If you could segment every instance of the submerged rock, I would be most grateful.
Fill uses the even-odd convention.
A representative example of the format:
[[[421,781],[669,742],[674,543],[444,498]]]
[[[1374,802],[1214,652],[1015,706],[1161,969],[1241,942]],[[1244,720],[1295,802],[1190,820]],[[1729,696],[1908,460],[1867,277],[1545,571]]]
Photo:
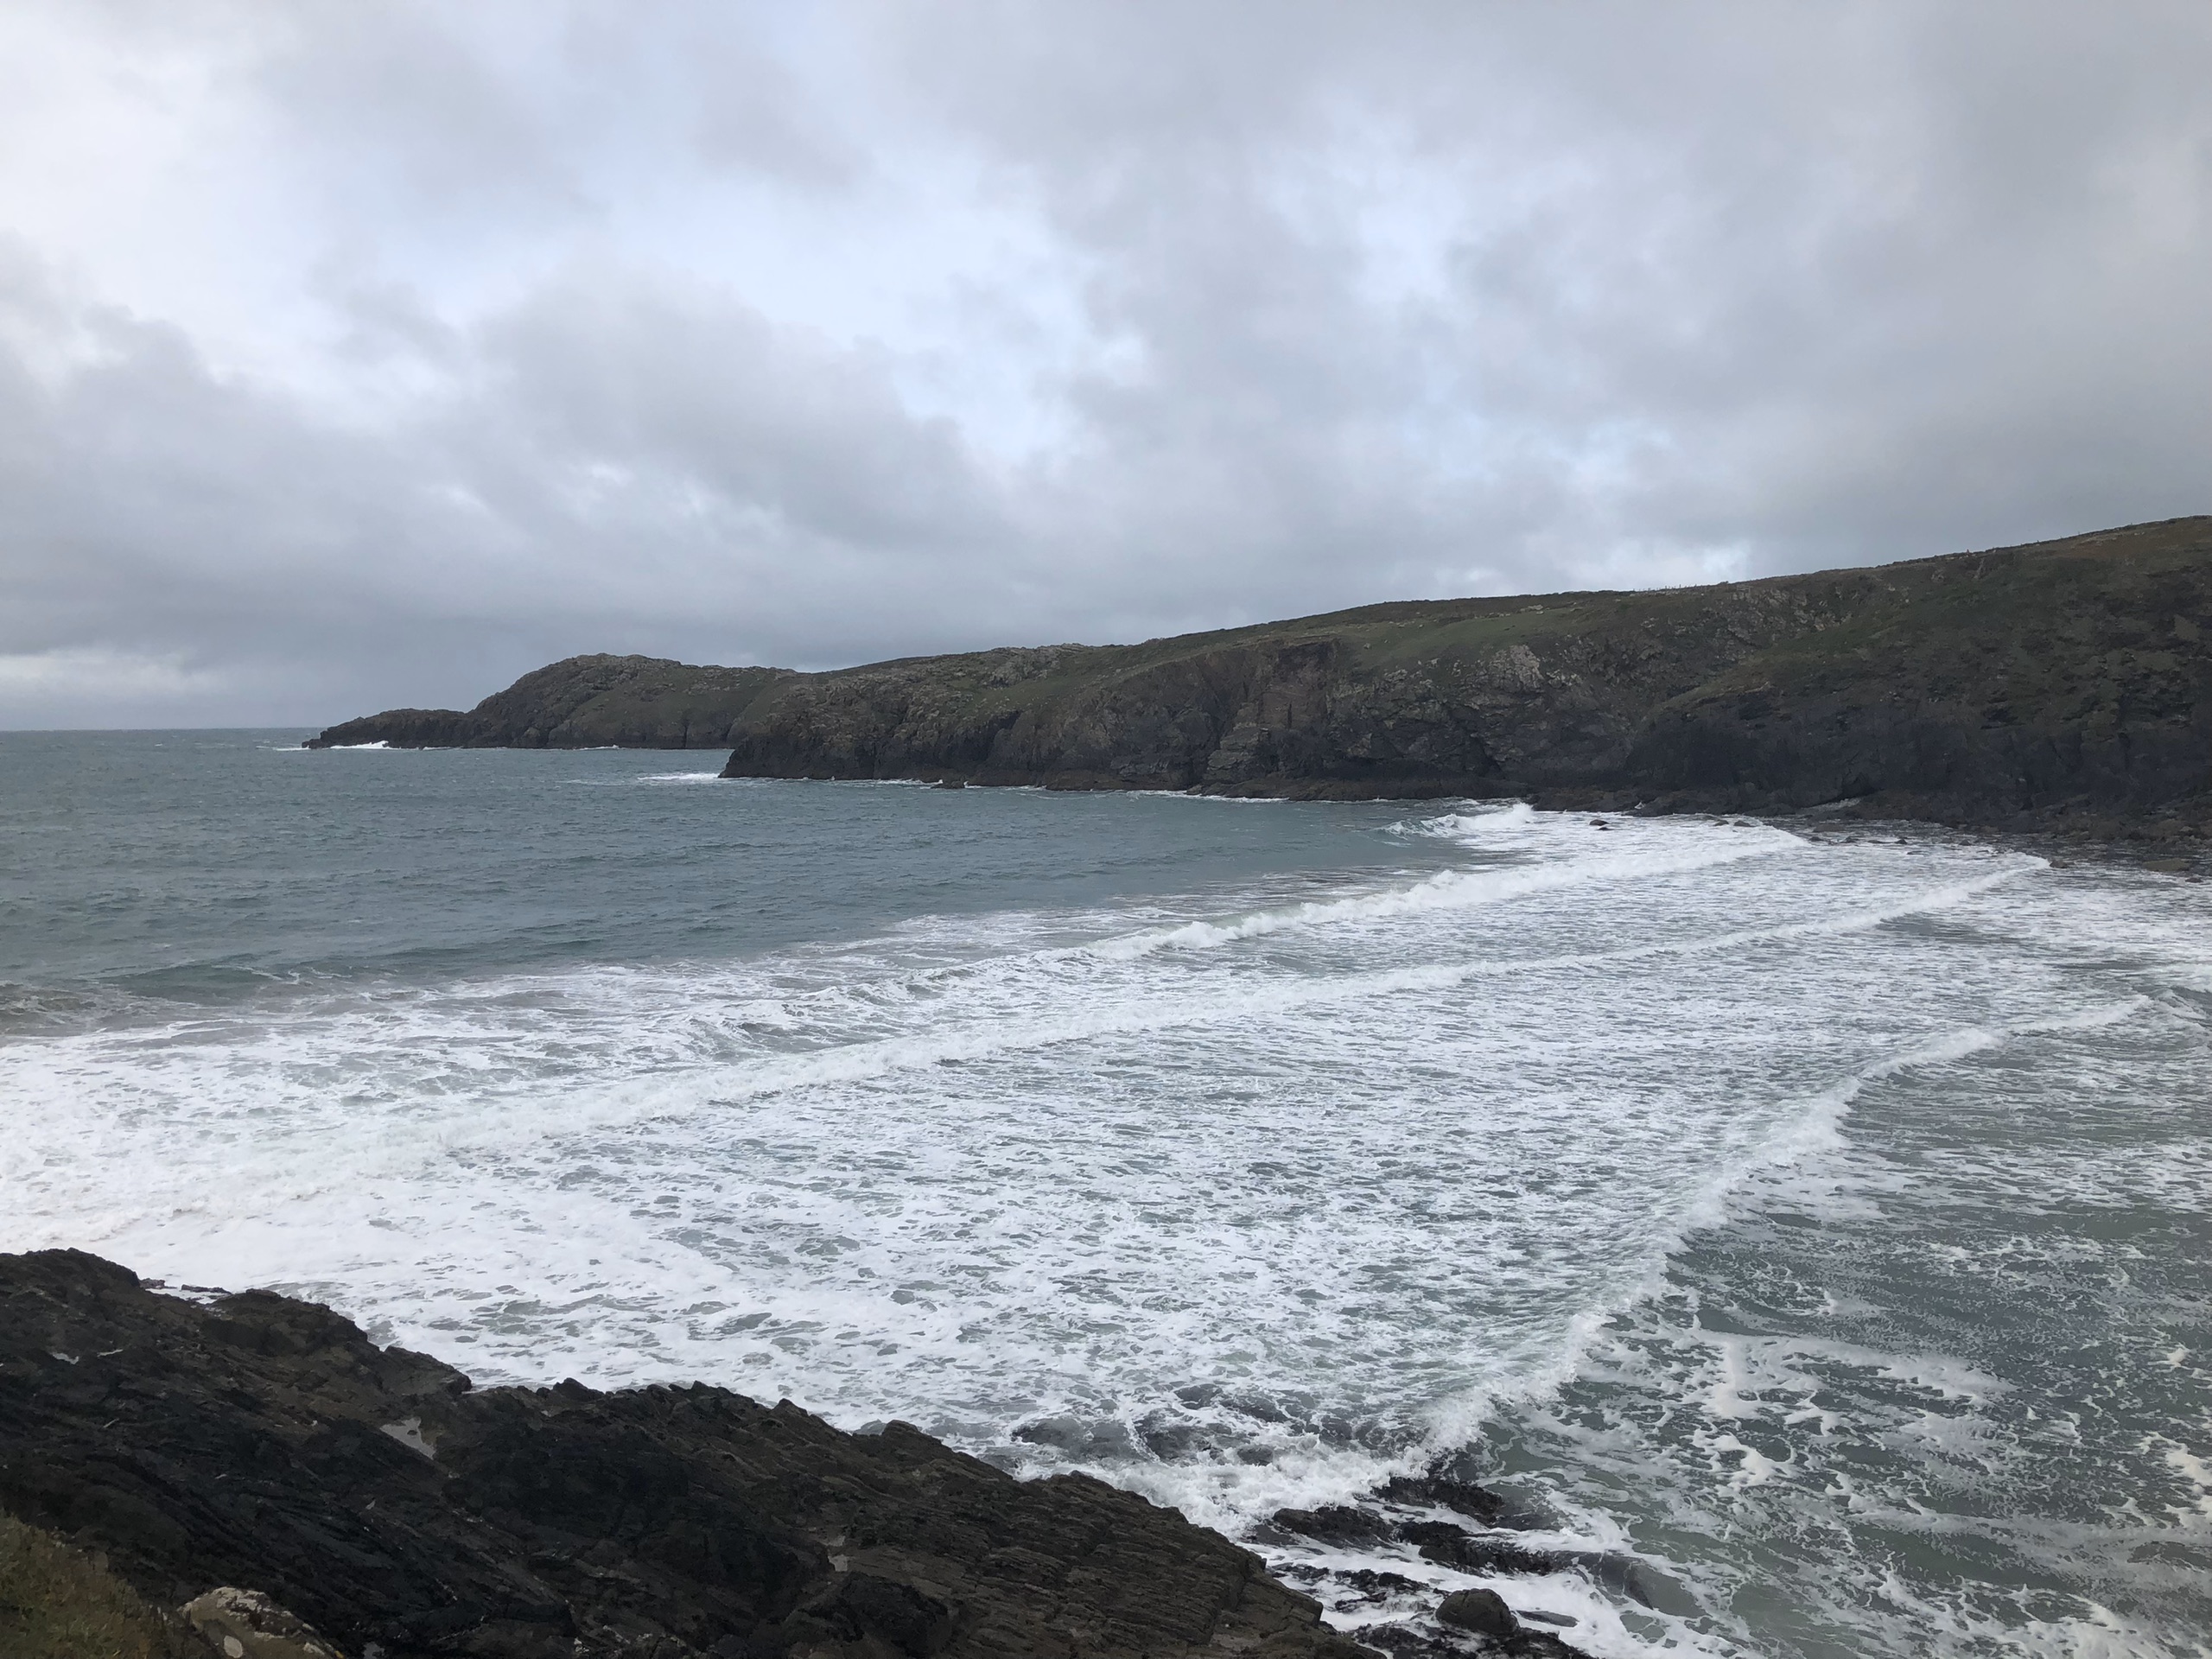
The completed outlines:
[[[154,1294],[126,1270],[77,1251],[0,1256],[0,1509],[105,1554],[115,1573],[152,1602],[198,1605],[211,1584],[249,1589],[348,1659],[780,1659],[940,1655],[1356,1659],[1362,1649],[1321,1624],[1317,1604],[1276,1582],[1249,1552],[1140,1497],[1080,1475],[1020,1482],[900,1422],[868,1437],[843,1433],[787,1402],[771,1408],[716,1388],[480,1389],[435,1358],[376,1344],[328,1309],[254,1291],[200,1305]]]

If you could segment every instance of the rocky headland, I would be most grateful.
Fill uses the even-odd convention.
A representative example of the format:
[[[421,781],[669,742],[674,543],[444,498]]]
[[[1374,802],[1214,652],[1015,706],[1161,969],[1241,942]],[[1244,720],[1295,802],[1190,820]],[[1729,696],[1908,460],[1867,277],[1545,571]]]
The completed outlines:
[[[0,1256],[0,1647],[13,1654],[224,1654],[226,1659],[872,1659],[942,1655],[950,1659],[1354,1659],[1370,1651],[1327,1628],[1316,1602],[1283,1586],[1248,1551],[1132,1494],[1077,1474],[1023,1482],[898,1422],[874,1434],[846,1434],[801,1410],[702,1385],[604,1393],[582,1386],[480,1389],[435,1358],[375,1344],[329,1309],[260,1291],[188,1298],[159,1293],[122,1268],[78,1251]],[[1325,1538],[1348,1526],[1397,1529],[1428,1559],[1492,1571],[1558,1570],[1484,1536],[1500,1501],[1475,1486],[1395,1493],[1396,1506],[1279,1516],[1287,1529]],[[1392,1652],[1568,1656],[1576,1650],[1476,1591],[1376,1631]],[[1370,1571],[1336,1593],[1408,1605],[1434,1592]],[[1400,1519],[1440,1505],[1474,1518],[1476,1528]],[[92,1631],[73,1646],[53,1629]]]
[[[697,668],[642,658],[582,658],[539,671],[468,713],[399,710],[332,728],[315,741],[575,746],[607,741],[728,748],[727,777],[884,779],[1332,798],[1515,795],[1551,805],[1780,813],[1833,805],[1866,816],[2169,842],[2190,853],[2212,830],[2212,520],[2199,517],[1891,565],[1661,591],[1406,602],[1124,646],[1059,645],[906,659],[822,673]]]
[[[341,723],[307,741],[309,748],[381,743],[396,747],[462,747],[575,748],[615,747],[668,749],[728,747],[728,732],[765,689],[791,674],[780,669],[693,666],[670,659],[600,654],[567,658],[531,672],[468,710],[400,709]]]

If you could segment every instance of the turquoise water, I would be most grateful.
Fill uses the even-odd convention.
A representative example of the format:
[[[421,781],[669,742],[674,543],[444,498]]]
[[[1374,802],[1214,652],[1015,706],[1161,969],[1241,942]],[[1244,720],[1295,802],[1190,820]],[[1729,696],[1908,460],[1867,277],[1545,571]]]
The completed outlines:
[[[298,751],[296,733],[0,734],[0,1249],[75,1244],[177,1281],[295,1290],[492,1380],[707,1378],[861,1424],[903,1416],[1018,1471],[1085,1466],[1253,1541],[1286,1569],[1382,1567],[1437,1586],[1475,1581],[1388,1548],[1354,1559],[1268,1534],[1274,1508],[1347,1500],[1440,1456],[1518,1494],[1592,1570],[1486,1581],[1599,1654],[2200,1654],[2212,1619],[2212,904],[2172,877],[2075,869],[1968,843],[1697,819],[1609,822],[1465,803],[1318,805],[713,779],[714,756],[635,753]],[[1313,1585],[1351,1628],[1409,1609],[1335,1592]],[[1648,1606],[1596,1561],[1640,1556]]]

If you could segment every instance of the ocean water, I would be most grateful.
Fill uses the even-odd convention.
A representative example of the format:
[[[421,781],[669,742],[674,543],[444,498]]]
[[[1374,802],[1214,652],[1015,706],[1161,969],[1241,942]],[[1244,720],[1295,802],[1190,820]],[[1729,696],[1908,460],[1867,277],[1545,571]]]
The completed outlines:
[[[491,1382],[710,1380],[859,1427],[901,1417],[1021,1473],[1084,1467],[1249,1541],[1355,1629],[1406,1616],[1420,1599],[1338,1576],[1376,1569],[1437,1587],[1484,1582],[1599,1656],[2121,1656],[2212,1654],[2212,899],[2176,877],[2075,868],[1945,837],[1694,818],[1605,821],[1478,803],[1294,804],[721,780],[690,753],[299,751],[294,732],[0,735],[0,1249],[77,1245],[175,1282],[305,1294]],[[1480,1580],[1386,1546],[1357,1553],[1304,1543],[1267,1522],[1440,1463],[1509,1492],[1572,1569]]]

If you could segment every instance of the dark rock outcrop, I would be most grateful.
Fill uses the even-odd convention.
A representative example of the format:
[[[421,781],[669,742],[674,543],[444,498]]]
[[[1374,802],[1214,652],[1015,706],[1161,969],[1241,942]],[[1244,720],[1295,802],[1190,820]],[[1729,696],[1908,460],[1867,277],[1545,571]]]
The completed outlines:
[[[533,671],[468,711],[401,709],[345,722],[307,741],[309,748],[381,743],[396,747],[579,747],[727,748],[736,720],[766,690],[790,671],[771,668],[695,667],[667,659],[635,656],[589,655],[568,658]]]
[[[1508,1637],[1518,1630],[1518,1621],[1511,1610],[1495,1592],[1483,1589],[1457,1591],[1446,1596],[1438,1608],[1436,1618],[1444,1624],[1484,1635]]]
[[[1277,1584],[1247,1552],[1136,1497],[1080,1476],[1022,1483],[899,1423],[874,1436],[846,1435],[786,1402],[772,1408],[716,1388],[481,1389],[434,1358],[376,1345],[329,1310],[254,1291],[200,1305],[154,1294],[123,1268],[74,1251],[0,1256],[0,1509],[103,1553],[115,1572],[151,1601],[171,1608],[221,1585],[263,1593],[356,1659],[468,1655],[477,1659],[782,1659],[782,1656],[1221,1656],[1353,1659],[1362,1650],[1321,1624],[1315,1604]]]

